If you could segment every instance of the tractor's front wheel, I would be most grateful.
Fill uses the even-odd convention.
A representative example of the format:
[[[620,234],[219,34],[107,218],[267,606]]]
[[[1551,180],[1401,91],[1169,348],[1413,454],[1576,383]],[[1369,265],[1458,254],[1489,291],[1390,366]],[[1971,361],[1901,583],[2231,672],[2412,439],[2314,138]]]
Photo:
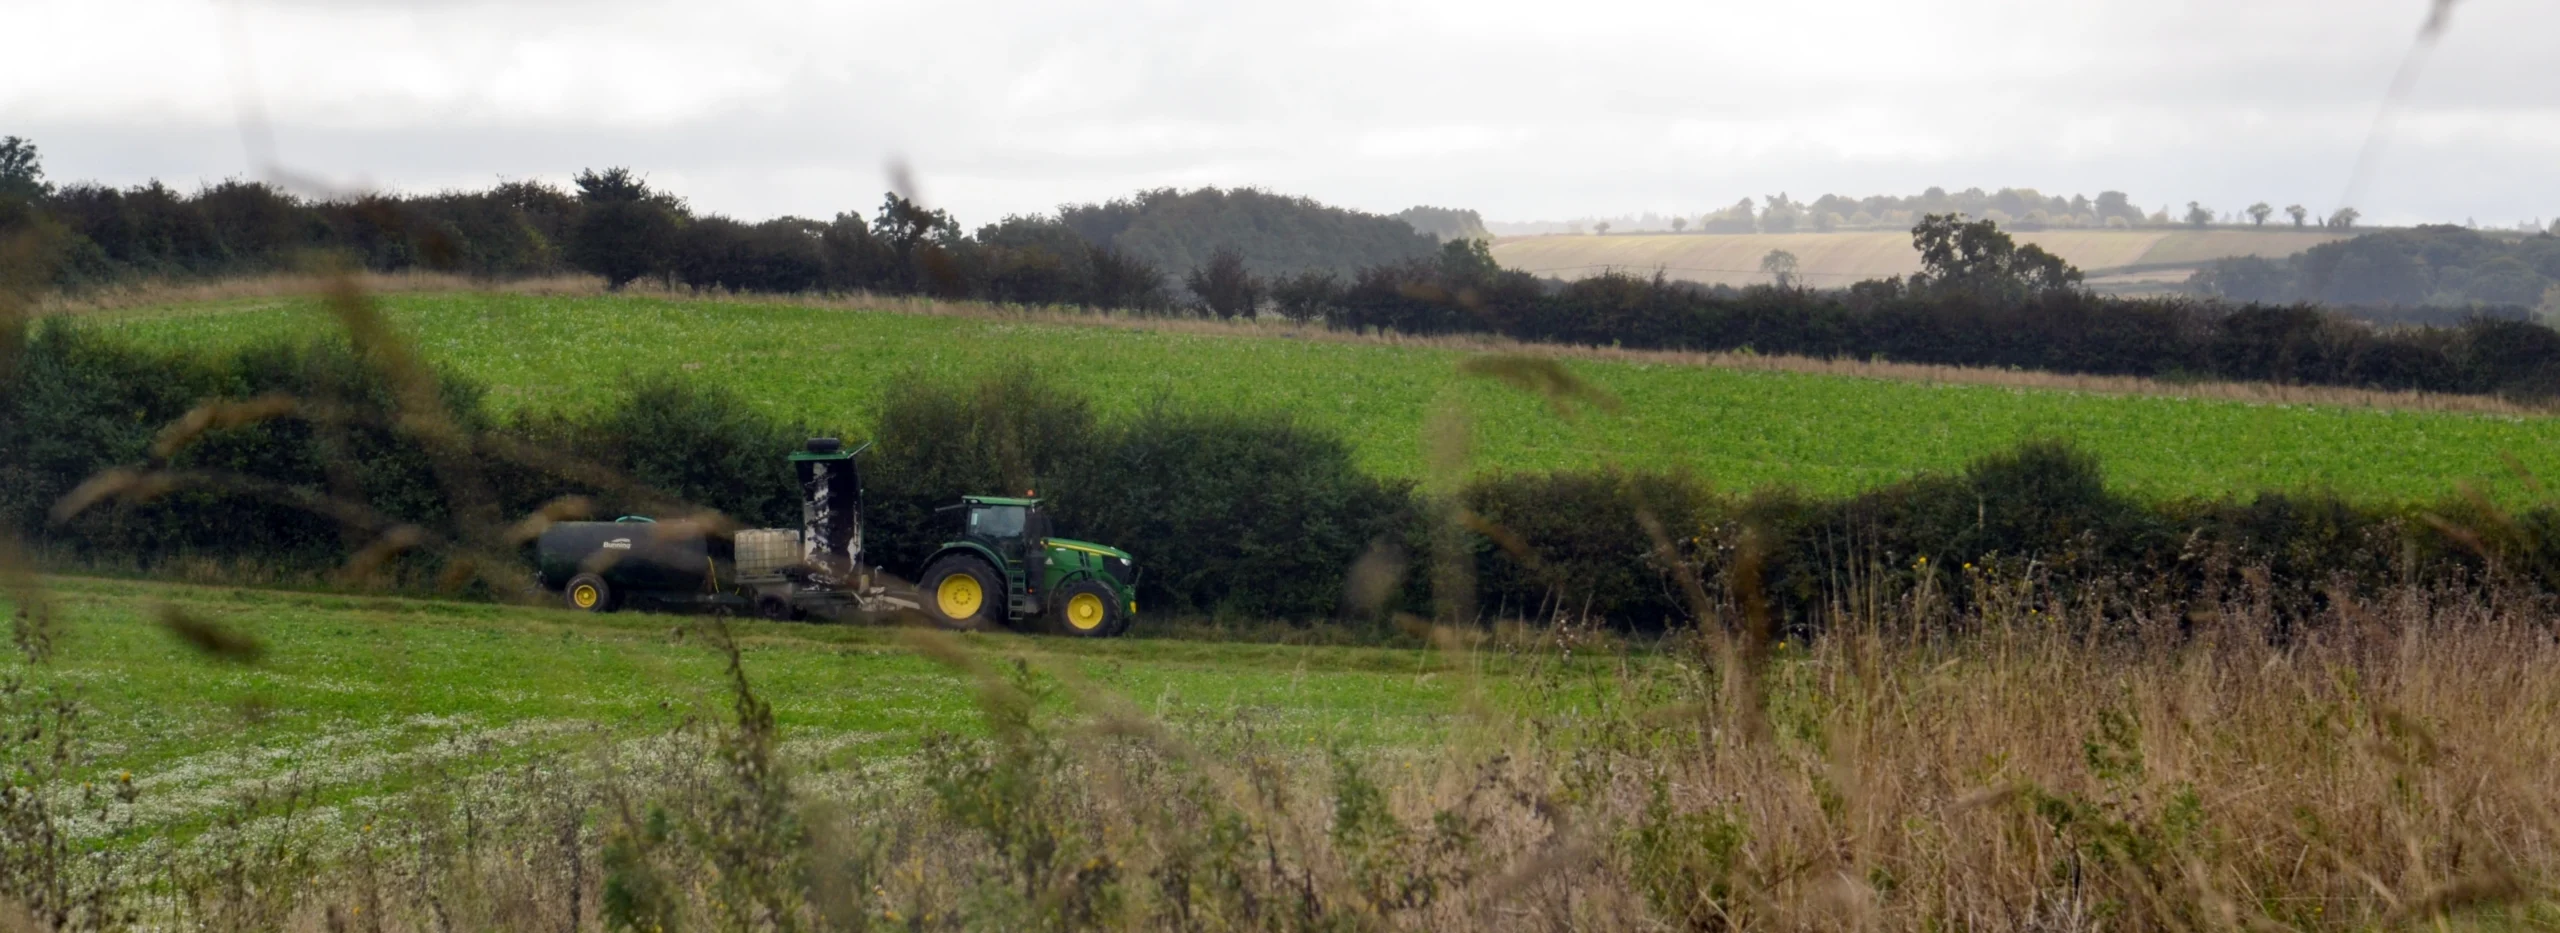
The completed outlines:
[[[1050,610],[1050,628],[1059,634],[1081,637],[1110,637],[1120,635],[1129,625],[1128,613],[1111,589],[1098,581],[1084,580],[1069,585],[1056,595]]]
[[[1006,603],[1006,592],[1001,578],[981,560],[963,556],[950,556],[937,561],[927,568],[920,582],[922,602],[927,613],[937,622],[945,626],[969,629],[985,628],[1000,618]]]

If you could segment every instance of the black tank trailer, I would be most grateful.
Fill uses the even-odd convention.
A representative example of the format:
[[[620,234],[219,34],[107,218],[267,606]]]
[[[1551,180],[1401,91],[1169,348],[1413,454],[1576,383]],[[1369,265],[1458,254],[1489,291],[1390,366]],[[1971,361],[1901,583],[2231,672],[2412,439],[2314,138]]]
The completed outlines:
[[[816,438],[790,456],[803,498],[802,527],[790,529],[753,529],[715,535],[690,522],[659,523],[645,516],[626,516],[610,522],[557,522],[540,534],[532,549],[539,582],[576,610],[594,612],[645,607],[755,613],[769,619],[829,618],[915,607],[913,602],[888,596],[885,577],[861,563],[861,486],[855,456],[834,438]]]

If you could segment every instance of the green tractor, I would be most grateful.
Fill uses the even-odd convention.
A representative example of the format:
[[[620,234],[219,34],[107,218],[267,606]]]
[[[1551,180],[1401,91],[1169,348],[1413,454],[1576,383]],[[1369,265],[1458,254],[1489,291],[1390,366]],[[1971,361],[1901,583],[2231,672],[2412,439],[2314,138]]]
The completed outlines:
[[[959,538],[945,542],[929,557],[913,594],[864,561],[863,500],[856,455],[835,438],[814,438],[789,456],[802,496],[802,527],[711,533],[692,523],[659,524],[639,515],[608,522],[557,522],[528,545],[540,582],[578,611],[609,612],[628,605],[761,615],[774,620],[859,618],[919,609],[943,624],[958,627],[1041,627],[1072,636],[1107,637],[1122,634],[1134,619],[1136,574],[1131,555],[1115,548],[1050,536],[1050,521],[1036,498],[967,497],[942,511],[963,510]]]
[[[1051,536],[1050,522],[1038,499],[970,496],[942,511],[961,511],[959,539],[946,542],[928,559],[916,585],[923,610],[943,625],[972,628],[1037,620],[1058,634],[1109,638],[1125,631],[1135,616],[1136,571],[1130,554],[1107,546]]]

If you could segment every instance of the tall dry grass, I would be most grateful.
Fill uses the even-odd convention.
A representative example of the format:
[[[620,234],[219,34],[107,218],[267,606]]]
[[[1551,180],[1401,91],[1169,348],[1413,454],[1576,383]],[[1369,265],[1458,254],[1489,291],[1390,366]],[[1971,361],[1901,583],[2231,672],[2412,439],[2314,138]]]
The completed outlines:
[[[435,782],[355,829],[292,835],[290,791],[247,803],[209,832],[239,841],[156,857],[70,896],[69,922],[193,929],[558,929],[2103,930],[2398,929],[2454,920],[2517,928],[2549,926],[2560,855],[2560,680],[2551,617],[2542,607],[2435,601],[2418,592],[2348,606],[2322,630],[2280,645],[2245,598],[2203,622],[2164,614],[2151,632],[2094,640],[2073,608],[2023,598],[1958,619],[1970,634],[1917,641],[1875,627],[1776,652],[1751,709],[1692,645],[1565,663],[1553,644],[1445,642],[1451,652],[1512,651],[1530,671],[1461,714],[1442,749],[1313,751],[1264,739],[1252,717],[1169,725],[1077,677],[920,638],[915,646],[976,680],[986,735],[934,737],[917,756],[819,775],[775,754],[779,732],[717,620],[700,623],[712,650],[730,652],[732,713],[644,745],[606,745],[518,771]]]

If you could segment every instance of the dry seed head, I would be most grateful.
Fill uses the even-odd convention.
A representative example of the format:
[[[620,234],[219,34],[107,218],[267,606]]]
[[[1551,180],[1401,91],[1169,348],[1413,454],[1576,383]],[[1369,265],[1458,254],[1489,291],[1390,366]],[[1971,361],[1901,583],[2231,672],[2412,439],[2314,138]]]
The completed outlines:
[[[298,402],[292,397],[282,393],[267,393],[248,400],[210,400],[199,405],[165,427],[155,439],[150,451],[153,458],[165,461],[211,430],[233,428],[295,414]]]
[[[1464,374],[1488,378],[1543,396],[1557,415],[1569,418],[1577,414],[1576,403],[1614,412],[1623,406],[1614,395],[1591,384],[1572,372],[1559,360],[1552,357],[1515,354],[1489,354],[1460,362],[1459,371]]]
[[[391,559],[424,543],[426,539],[425,531],[415,526],[403,524],[389,529],[351,557],[342,571],[347,577],[357,579],[369,578]]]
[[[1348,571],[1344,587],[1344,606],[1346,614],[1362,618],[1373,617],[1382,610],[1404,577],[1409,565],[1409,559],[1404,547],[1382,538],[1373,542]]]
[[[156,619],[163,628],[200,653],[218,660],[242,664],[253,664],[264,658],[264,645],[253,637],[239,633],[189,612],[172,603],[162,603],[155,610]]]
[[[50,511],[50,520],[57,525],[66,523],[100,502],[112,497],[120,497],[129,502],[143,501],[168,491],[175,483],[165,477],[126,468],[115,468],[103,472],[85,481],[58,500]]]
[[[563,521],[587,520],[597,513],[595,502],[586,496],[568,495],[551,500],[508,529],[505,539],[509,545],[519,545],[537,538],[553,524]]]

